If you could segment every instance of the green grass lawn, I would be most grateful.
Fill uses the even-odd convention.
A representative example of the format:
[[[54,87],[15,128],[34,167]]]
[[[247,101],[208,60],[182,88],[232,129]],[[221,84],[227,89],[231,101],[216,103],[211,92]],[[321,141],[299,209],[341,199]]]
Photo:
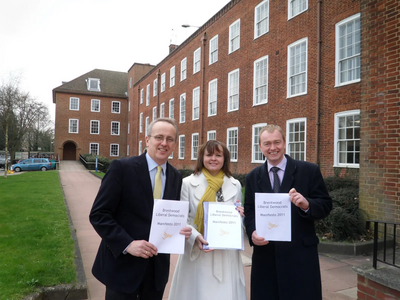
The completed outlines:
[[[71,235],[67,213],[57,171],[49,171],[47,172],[28,172],[16,175],[10,175],[6,178],[0,176],[0,300],[19,300],[34,292],[39,288],[76,282],[74,243]]]

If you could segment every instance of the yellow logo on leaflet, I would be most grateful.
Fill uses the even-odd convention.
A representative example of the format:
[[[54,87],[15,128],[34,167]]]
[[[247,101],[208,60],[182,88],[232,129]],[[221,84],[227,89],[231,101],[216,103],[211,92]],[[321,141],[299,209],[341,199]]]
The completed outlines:
[[[268,229],[270,230],[274,228],[277,228],[279,225],[271,223],[272,222],[269,222],[269,226]]]
[[[168,232],[164,232],[164,235],[162,239],[164,240],[168,238],[170,238],[174,235],[170,234],[166,233]]]
[[[220,229],[220,236],[229,235],[229,232],[222,229]]]

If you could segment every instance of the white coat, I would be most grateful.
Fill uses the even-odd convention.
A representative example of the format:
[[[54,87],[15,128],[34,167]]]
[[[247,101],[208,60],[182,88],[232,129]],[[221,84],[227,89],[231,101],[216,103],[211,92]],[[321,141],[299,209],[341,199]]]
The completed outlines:
[[[214,250],[207,253],[200,250],[195,242],[196,237],[200,234],[193,226],[193,222],[195,218],[197,207],[208,185],[205,177],[202,173],[199,175],[191,175],[183,179],[181,194],[181,201],[189,201],[189,206],[188,225],[192,227],[192,232],[191,236],[185,243],[185,253],[179,256],[172,283],[169,296],[169,300],[220,300],[224,299],[235,300],[246,300],[245,280],[242,262],[239,250]],[[232,177],[225,176],[222,191],[225,203],[235,203],[237,199],[242,203],[242,188],[240,182]]]

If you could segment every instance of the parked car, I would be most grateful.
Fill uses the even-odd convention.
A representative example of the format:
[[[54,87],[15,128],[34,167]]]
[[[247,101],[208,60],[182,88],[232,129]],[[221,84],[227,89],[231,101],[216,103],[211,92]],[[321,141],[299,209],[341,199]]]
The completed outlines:
[[[15,172],[25,171],[36,170],[46,171],[52,169],[52,163],[46,158],[30,158],[32,159],[28,159],[22,160],[18,163],[11,166],[11,170]]]
[[[5,166],[5,157],[3,156],[1,157],[0,158],[0,168],[4,168]],[[7,165],[10,166],[11,162],[10,158],[9,157],[7,161],[8,161]]]

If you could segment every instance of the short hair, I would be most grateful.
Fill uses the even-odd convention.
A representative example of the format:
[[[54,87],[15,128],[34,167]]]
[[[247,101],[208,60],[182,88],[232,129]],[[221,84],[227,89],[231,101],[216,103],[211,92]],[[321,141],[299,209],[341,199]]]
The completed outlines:
[[[153,125],[157,123],[158,122],[165,122],[170,124],[174,126],[176,132],[175,141],[177,141],[178,137],[178,128],[176,123],[174,119],[170,118],[158,118],[154,120],[149,124],[147,133],[146,134],[147,137],[150,137],[150,134],[152,130]]]
[[[215,152],[222,153],[224,158],[224,163],[222,168],[221,168],[227,177],[231,177],[232,175],[231,171],[230,170],[230,153],[228,149],[225,144],[216,140],[210,140],[200,146],[198,153],[197,162],[194,170],[194,174],[196,174],[196,175],[201,173],[204,166],[203,160],[205,152],[206,151],[209,153],[213,153]],[[221,150],[220,148],[222,148],[222,152]]]
[[[270,124],[265,126],[260,130],[259,135],[259,143],[261,142],[260,138],[262,134],[265,131],[269,131],[267,132],[272,133],[276,130],[281,133],[284,142],[286,142],[285,135],[285,134],[283,130],[279,125]]]

